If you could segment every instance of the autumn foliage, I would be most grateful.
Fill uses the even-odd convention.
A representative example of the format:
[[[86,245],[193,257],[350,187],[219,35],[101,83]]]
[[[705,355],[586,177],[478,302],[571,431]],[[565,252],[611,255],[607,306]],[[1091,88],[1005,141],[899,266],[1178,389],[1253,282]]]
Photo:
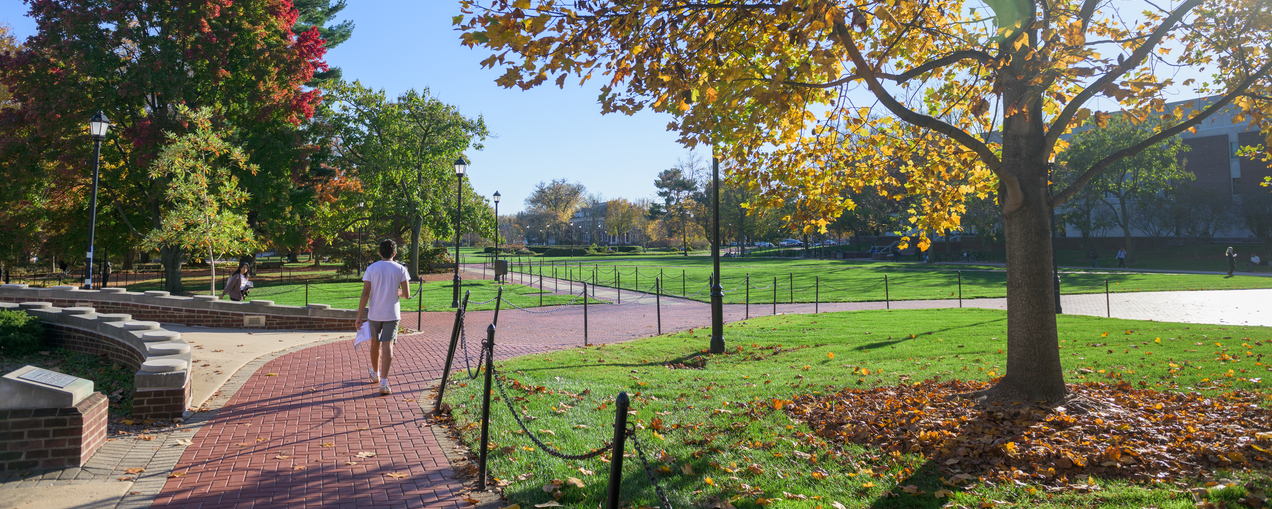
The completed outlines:
[[[1123,478],[1141,482],[1171,481],[1182,478],[1202,479],[1218,469],[1265,469],[1272,466],[1272,414],[1260,406],[1263,395],[1245,391],[1233,391],[1214,396],[1140,389],[1125,381],[1112,384],[1095,382],[1071,386],[1070,392],[1107,403],[1099,413],[1029,405],[993,405],[980,407],[955,395],[987,388],[987,384],[971,381],[930,382],[845,390],[826,396],[804,395],[783,407],[789,416],[807,423],[819,436],[832,442],[868,445],[885,451],[920,455],[939,466],[955,484],[979,480],[1021,481],[1054,486],[1083,483],[1090,475],[1103,479]]]

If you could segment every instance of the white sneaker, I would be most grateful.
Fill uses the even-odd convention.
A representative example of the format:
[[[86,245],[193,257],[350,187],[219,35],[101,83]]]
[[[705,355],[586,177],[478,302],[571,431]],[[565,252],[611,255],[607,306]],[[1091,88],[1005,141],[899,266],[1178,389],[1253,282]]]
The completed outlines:
[[[380,395],[388,395],[392,393],[389,385],[387,380],[380,380]]]
[[[369,369],[369,373],[370,379],[372,383],[378,382],[380,381],[380,377],[376,371],[372,369]]]

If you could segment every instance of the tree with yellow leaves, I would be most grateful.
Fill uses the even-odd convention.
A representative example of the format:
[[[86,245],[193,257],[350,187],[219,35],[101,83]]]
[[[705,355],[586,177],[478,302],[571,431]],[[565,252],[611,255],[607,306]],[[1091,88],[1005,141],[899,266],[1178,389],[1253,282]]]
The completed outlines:
[[[734,165],[733,177],[758,186],[770,202],[798,192],[802,209],[795,219],[818,229],[853,204],[844,190],[903,188],[911,203],[917,245],[927,247],[927,233],[959,228],[965,197],[995,195],[1002,215],[1007,254],[1008,356],[1006,375],[981,397],[998,400],[1062,402],[1068,395],[1061,370],[1052,288],[1049,215],[1110,165],[1190,128],[1230,105],[1268,133],[1263,114],[1269,107],[1269,47],[1272,8],[1265,0],[1183,0],[1160,4],[1081,0],[788,0],[727,2],[703,0],[463,0],[463,14],[454,19],[465,45],[493,52],[482,64],[506,70],[498,84],[528,88],[551,82],[561,86],[572,80],[602,79],[601,111],[631,113],[646,107],[671,114],[683,145],[711,144]],[[1049,190],[1049,164],[1063,147],[1062,136],[1086,122],[1103,125],[1110,115],[1088,105],[1097,96],[1119,105],[1131,121],[1159,120],[1155,134],[1095,163],[1065,189]],[[1164,112],[1166,92],[1176,86],[1191,96],[1215,96],[1190,108]],[[1214,79],[1177,81],[1157,73],[1204,66]]]

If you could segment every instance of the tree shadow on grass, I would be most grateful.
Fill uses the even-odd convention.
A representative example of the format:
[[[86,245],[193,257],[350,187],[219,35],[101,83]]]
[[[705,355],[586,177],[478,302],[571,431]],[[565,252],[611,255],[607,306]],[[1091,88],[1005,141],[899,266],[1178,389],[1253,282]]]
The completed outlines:
[[[898,339],[873,342],[857,346],[854,350],[872,350],[901,343],[915,339],[919,336],[951,331],[955,330],[982,326],[999,322],[1006,322],[1006,317],[998,319],[949,327],[930,331],[915,333],[911,335],[906,335]]]

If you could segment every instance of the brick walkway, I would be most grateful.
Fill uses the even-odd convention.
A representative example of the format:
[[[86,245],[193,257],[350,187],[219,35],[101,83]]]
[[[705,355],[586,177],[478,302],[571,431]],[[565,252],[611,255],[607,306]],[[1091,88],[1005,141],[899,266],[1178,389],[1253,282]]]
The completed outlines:
[[[391,379],[396,394],[383,398],[367,379],[365,348],[356,355],[348,339],[301,349],[264,362],[255,372],[244,373],[242,385],[218,412],[208,416],[172,470],[184,476],[169,478],[154,501],[156,507],[214,508],[259,506],[412,507],[471,507],[426,419],[419,400],[428,383],[440,376],[453,313],[405,314],[403,324],[411,327],[418,318],[425,332],[400,338]],[[1171,292],[1160,294],[1122,294],[1113,296],[1114,316],[1271,325],[1272,321],[1252,304],[1272,301],[1272,290],[1218,292]],[[708,304],[664,297],[660,307],[653,306],[654,298],[625,293],[622,305],[593,305],[588,307],[588,342],[609,343],[655,334],[661,311],[663,333],[709,324]],[[576,307],[501,310],[497,349],[500,358],[583,345],[583,307]],[[1104,295],[1065,296],[1067,312],[1104,316]],[[473,355],[495,312],[469,312],[465,332]],[[958,301],[912,301],[891,303],[893,309],[955,307]],[[819,305],[820,312],[885,308],[884,302]],[[1003,299],[964,300],[965,307],[1003,307]],[[778,305],[778,313],[812,313],[812,304]],[[727,321],[743,320],[746,311],[743,305],[729,305],[725,309]],[[772,305],[751,305],[751,316],[772,314]],[[462,350],[455,367],[464,368]],[[360,452],[376,453],[374,457],[358,458]]]

